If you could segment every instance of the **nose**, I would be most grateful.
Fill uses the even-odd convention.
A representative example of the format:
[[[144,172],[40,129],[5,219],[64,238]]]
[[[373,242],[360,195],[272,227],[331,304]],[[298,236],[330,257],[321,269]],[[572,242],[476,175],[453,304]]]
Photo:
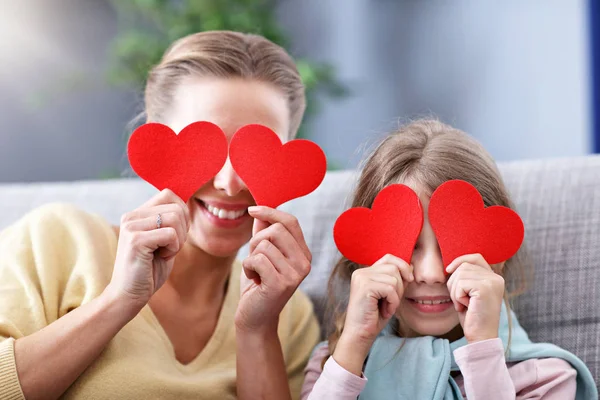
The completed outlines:
[[[246,190],[246,187],[244,183],[234,170],[232,166],[229,158],[228,157],[225,164],[223,167],[215,177],[213,181],[213,184],[216,189],[222,192],[225,192],[228,196],[232,197],[237,195],[244,190]]]
[[[413,261],[415,282],[431,285],[434,284],[444,284],[446,281],[446,276],[444,273],[444,266],[439,248],[431,249],[422,253],[418,260]]]

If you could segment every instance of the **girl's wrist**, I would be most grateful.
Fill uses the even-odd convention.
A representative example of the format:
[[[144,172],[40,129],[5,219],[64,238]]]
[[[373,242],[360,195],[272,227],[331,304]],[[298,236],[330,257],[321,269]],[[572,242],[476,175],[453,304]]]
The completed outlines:
[[[494,332],[489,332],[485,333],[483,332],[472,335],[465,335],[466,341],[467,339],[468,344],[472,344],[483,341],[498,338],[498,334],[497,330]]]
[[[341,367],[357,376],[362,376],[362,371],[365,360],[369,352],[372,342],[369,343],[361,340],[356,340],[343,333],[342,334],[338,342],[332,355],[334,359]]]

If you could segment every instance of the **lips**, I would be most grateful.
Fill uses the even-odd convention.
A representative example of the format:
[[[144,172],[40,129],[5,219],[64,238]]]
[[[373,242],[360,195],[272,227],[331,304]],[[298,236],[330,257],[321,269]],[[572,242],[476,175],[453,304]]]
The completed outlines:
[[[453,303],[449,296],[420,296],[412,298],[406,297],[405,300],[415,309],[419,312],[429,314],[441,313],[453,307]]]
[[[413,301],[419,304],[432,305],[436,305],[440,304],[449,303],[453,300],[449,299],[439,300],[427,300],[413,299],[409,299],[407,300]]]
[[[218,208],[209,204],[205,204],[206,209],[215,216],[222,219],[234,220],[239,218],[243,216],[247,211],[247,209],[238,211],[228,210],[222,208]]]
[[[235,205],[231,205],[227,204],[206,202],[197,198],[196,201],[203,207],[211,214],[216,217],[220,219],[227,220],[236,220],[241,218],[247,213],[248,209],[248,205],[239,204]]]

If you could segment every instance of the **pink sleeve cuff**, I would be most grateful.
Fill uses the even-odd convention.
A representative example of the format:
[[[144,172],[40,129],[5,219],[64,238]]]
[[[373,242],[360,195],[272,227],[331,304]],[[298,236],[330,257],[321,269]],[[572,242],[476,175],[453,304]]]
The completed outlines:
[[[498,338],[496,338],[469,344],[453,351],[456,363],[459,367],[464,380],[464,390],[468,399],[488,399],[490,393],[494,393],[494,399],[503,400],[507,399],[514,400],[516,395],[515,387],[508,370],[505,360],[504,349],[502,341]]]
[[[327,379],[335,382],[340,386],[358,395],[364,388],[367,382],[367,378],[363,374],[360,377],[346,370],[337,363],[333,357],[329,357],[324,366],[323,373],[327,378]]]
[[[459,367],[466,362],[487,359],[491,356],[495,357],[500,356],[504,357],[504,349],[502,341],[498,338],[494,338],[466,345],[457,349],[453,352],[455,360]]]
[[[332,357],[329,357],[325,364],[322,372],[319,378],[315,384],[308,398],[309,400],[316,399],[324,399],[347,400],[356,399],[365,387],[367,380],[364,376],[359,377],[341,367]]]

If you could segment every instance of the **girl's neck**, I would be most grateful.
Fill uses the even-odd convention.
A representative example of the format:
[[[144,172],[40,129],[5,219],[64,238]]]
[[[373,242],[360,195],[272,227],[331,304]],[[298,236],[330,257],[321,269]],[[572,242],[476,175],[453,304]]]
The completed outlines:
[[[440,337],[446,339],[452,342],[453,342],[460,339],[464,336],[464,333],[461,325],[459,324],[450,331],[444,335]]]
[[[417,332],[416,332],[409,328],[398,319],[394,322],[396,324],[394,328],[400,337],[404,337],[408,338],[426,336]],[[461,339],[464,335],[464,333],[461,325],[458,324],[451,330],[445,334],[438,337],[440,338],[449,340],[451,342]]]

